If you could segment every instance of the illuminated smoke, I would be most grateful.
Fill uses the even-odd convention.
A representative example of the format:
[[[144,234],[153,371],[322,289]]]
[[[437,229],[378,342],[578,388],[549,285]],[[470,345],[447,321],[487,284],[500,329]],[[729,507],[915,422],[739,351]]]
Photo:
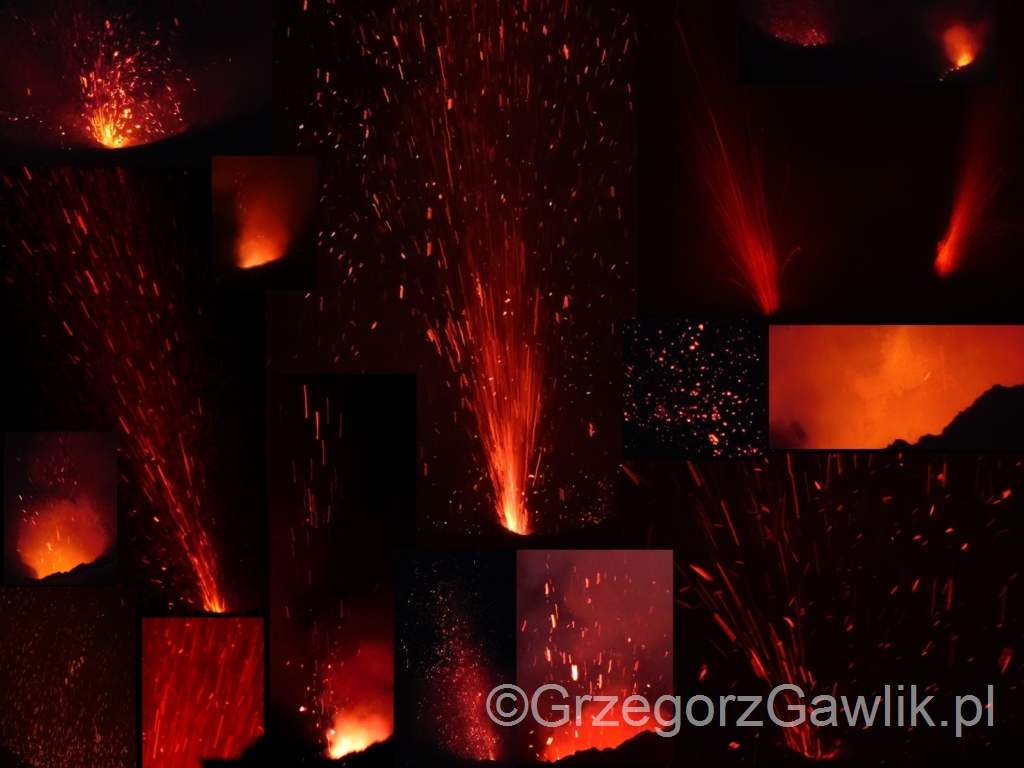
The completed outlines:
[[[237,266],[247,269],[276,261],[284,257],[297,234],[306,224],[314,209],[316,197],[316,167],[314,158],[294,157],[214,157],[212,163],[212,181],[214,196],[225,195],[231,198],[237,234],[234,245],[234,261]]]
[[[7,481],[11,483],[5,526],[9,540],[6,558],[15,557],[32,571],[26,574],[38,580],[56,573],[64,573],[114,551],[116,536],[116,436],[108,433],[37,433],[5,435],[5,463]],[[6,571],[18,570],[8,561]],[[102,583],[100,576],[91,583]]]
[[[43,504],[35,510],[32,518],[23,521],[18,535],[18,550],[25,564],[33,568],[37,580],[55,573],[71,571],[75,566],[91,562],[103,554],[111,542],[109,532],[105,530],[103,517],[88,497],[82,497],[77,501],[53,501]]]
[[[559,684],[567,690],[570,702],[583,695],[617,695],[620,702],[633,695],[643,695],[653,704],[660,696],[672,694],[672,553],[668,551],[519,551],[517,558],[517,683],[529,693],[546,684]],[[658,724],[652,717],[644,726],[627,725],[619,716],[604,718],[620,722],[612,727],[592,724],[604,704],[590,702],[584,709],[580,727],[572,721],[556,728],[545,727],[529,717],[518,727],[520,756],[551,762],[581,750],[613,748],[642,732],[653,730]],[[537,707],[549,719],[558,719],[560,713],[543,709],[547,703],[542,696]]]
[[[399,666],[405,693],[416,697],[404,710],[408,729],[407,748],[419,748],[474,761],[503,761],[510,758],[512,732],[493,723],[486,710],[487,695],[498,684],[511,678],[511,649],[508,640],[513,615],[504,595],[510,595],[512,568],[511,552],[499,555],[478,550],[427,550],[416,553],[408,570],[404,601],[397,611]],[[507,672],[498,672],[504,662]]]
[[[769,333],[769,410],[772,448],[884,448],[899,439],[914,443],[925,434],[938,434],[960,413],[993,386],[1024,384],[1024,326],[771,326]]]
[[[263,655],[263,620],[230,618],[156,619],[143,619],[142,692],[143,727],[142,731],[143,763],[151,768],[201,768],[201,761],[213,758],[236,759],[263,734],[264,696]]]
[[[0,760],[5,765],[52,766],[56,768],[101,765],[113,768],[136,767],[136,631],[134,590],[120,587],[75,587],[0,587],[0,624],[3,628],[0,658]]]
[[[195,338],[203,333],[202,308],[191,304],[196,293],[180,262],[186,246],[175,238],[173,219],[158,208],[161,195],[174,186],[143,173],[120,170],[24,170],[1,175],[0,182],[14,205],[6,226],[17,245],[8,279],[25,290],[33,321],[81,388],[68,398],[71,407],[91,412],[120,431],[122,456],[145,500],[145,508],[130,513],[139,514],[153,580],[180,599],[216,613],[228,608],[212,536],[214,505],[208,497],[204,469],[209,439],[202,398],[208,392],[196,365],[202,349]]]
[[[952,64],[957,68],[965,67],[974,61],[980,46],[980,42],[976,30],[962,24],[957,24],[948,28],[943,35],[943,42],[946,54]]]
[[[335,660],[329,665],[325,678],[326,683],[323,698],[325,712],[332,714],[327,732],[328,755],[332,758],[339,758],[348,754],[361,751],[376,743],[383,742],[390,738],[394,730],[393,701],[393,683],[394,659],[393,644],[366,642],[355,655],[347,659]]]
[[[709,39],[706,20],[699,20],[700,13],[691,8],[677,20],[677,32],[700,99],[684,97],[690,109],[691,131],[686,144],[693,152],[693,159],[707,195],[713,219],[723,246],[742,276],[745,288],[765,316],[778,310],[780,265],[773,240],[759,153],[747,112],[733,74],[728,74],[721,61],[722,53]]]

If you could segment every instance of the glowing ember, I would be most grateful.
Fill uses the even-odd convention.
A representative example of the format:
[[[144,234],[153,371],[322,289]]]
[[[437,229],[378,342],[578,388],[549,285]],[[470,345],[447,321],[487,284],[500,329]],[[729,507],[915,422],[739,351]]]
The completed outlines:
[[[826,9],[827,0],[763,0],[763,7],[761,11],[761,26],[772,35],[784,41],[806,47],[826,44],[831,42],[829,30],[830,25]]]
[[[3,727],[0,731],[0,764],[7,766],[51,766],[55,768],[102,765],[108,768],[136,767],[136,609],[134,588],[110,587],[0,587],[0,624],[4,640],[0,644],[0,709]]]
[[[965,25],[957,24],[947,29],[943,36],[943,42],[947,57],[958,68],[962,68],[973,62],[976,57],[980,44],[976,30]]]
[[[168,46],[157,39],[150,40],[132,33],[122,20],[105,21],[103,32],[85,36],[83,50],[88,51],[89,58],[84,62],[86,70],[80,77],[85,104],[85,116],[90,136],[102,146],[114,149],[149,143],[183,131],[186,127],[181,116],[180,104],[169,81],[166,55]]]
[[[105,528],[99,512],[88,498],[82,496],[76,501],[56,501],[45,505],[36,512],[33,519],[23,521],[19,535],[18,550],[23,561],[35,570],[36,578],[40,579],[53,573],[68,572],[78,565],[91,562],[103,554],[110,543],[110,537]]]
[[[141,565],[151,569],[151,579],[172,597],[217,613],[227,610],[212,537],[214,507],[208,501],[203,469],[210,445],[203,412],[204,380],[197,370],[200,348],[193,339],[203,333],[202,308],[195,305],[196,286],[185,276],[185,248],[172,216],[159,209],[161,197],[173,191],[175,182],[120,169],[18,171],[2,177],[12,199],[16,228],[10,232],[20,245],[9,280],[24,287],[33,324],[45,339],[61,339],[59,358],[71,359],[73,380],[83,384],[69,404],[120,428],[122,457],[142,509],[129,512],[139,516],[147,549]]]
[[[290,377],[273,377],[268,385],[268,473],[272,506],[271,609],[279,619],[271,623],[271,701],[303,715],[294,720],[309,745],[336,759],[388,740],[394,731],[394,613],[390,585],[383,585],[373,564],[383,559],[377,541],[395,542],[394,532],[371,513],[374,502],[360,502],[368,496],[394,494],[394,488],[379,485],[394,478],[389,472],[361,471],[364,462],[375,467],[411,463],[412,429],[413,385],[402,377],[328,376],[297,380]],[[390,421],[365,418],[362,414],[377,397],[388,405]],[[396,420],[407,430],[408,441],[380,433]]]
[[[716,63],[720,54],[693,30],[687,31],[688,21],[677,20],[677,30],[700,95],[691,117],[693,128],[692,149],[722,243],[744,278],[746,288],[764,315],[772,315],[779,307],[779,265],[772,236],[759,155],[742,106],[720,96],[736,92],[735,84],[727,85],[729,76]]]
[[[361,645],[357,654],[348,658],[333,656],[326,678],[322,699],[325,712],[333,713],[326,735],[328,756],[338,758],[348,754],[361,751],[375,743],[386,741],[394,732],[393,699],[393,680],[394,660],[393,645],[388,643],[366,642]]]
[[[201,762],[213,758],[237,758],[263,734],[263,620],[226,618],[172,619],[147,619],[143,619],[142,690],[143,727],[142,731],[143,763],[152,768],[200,768]]]
[[[641,694],[651,703],[672,692],[672,556],[670,551],[519,551],[517,558],[517,624],[524,629],[517,634],[518,652],[517,683],[530,693],[545,684],[559,684],[567,690],[569,703],[579,696],[618,695],[620,704],[629,696]],[[570,712],[570,722],[554,728],[542,725],[529,716],[520,727],[520,756],[552,762],[582,750],[613,748],[643,732],[653,730],[659,725],[652,716],[643,726],[624,723],[621,715],[604,718],[618,724],[605,726],[594,722],[604,705],[598,702],[586,702],[579,727],[575,722],[575,710]],[[540,697],[537,712],[551,720],[558,720],[560,713],[547,707],[562,703],[560,694]]]

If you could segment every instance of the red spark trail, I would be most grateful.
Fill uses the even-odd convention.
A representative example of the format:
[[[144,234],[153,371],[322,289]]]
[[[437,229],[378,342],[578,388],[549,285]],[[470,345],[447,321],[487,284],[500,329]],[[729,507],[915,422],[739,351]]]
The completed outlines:
[[[1021,123],[1019,88],[1021,69],[1018,57],[1006,56],[999,63],[999,82],[992,85],[979,85],[971,100],[965,127],[952,213],[947,231],[937,247],[934,268],[937,275],[944,278],[960,270],[967,255],[978,246],[990,227],[989,218],[994,201],[1019,159],[1016,137]],[[958,23],[945,27],[940,36],[954,70],[968,65],[980,51],[988,35],[989,21],[973,25]],[[1020,25],[1008,16],[1006,26],[1009,31],[1001,47],[1009,51],[1021,45]]]
[[[746,124],[735,83],[729,83],[729,76],[716,70],[722,66],[716,63],[721,54],[705,41],[706,31],[700,30],[692,19],[685,16],[676,21],[677,31],[700,97],[699,104],[691,113],[693,132],[689,142],[705,190],[709,198],[719,236],[728,254],[742,275],[746,289],[764,315],[772,315],[779,307],[779,264],[773,240],[758,149]]]
[[[199,618],[195,619],[143,619],[142,691],[143,723],[142,730],[143,764],[150,768],[201,768],[202,762],[212,758],[237,758],[263,734],[263,619]]]
[[[5,174],[1,180],[13,197],[15,218],[6,223],[24,234],[30,257],[20,254],[9,279],[33,296],[47,297],[35,307],[34,323],[44,330],[55,323],[70,328],[69,351],[75,382],[81,385],[77,407],[95,411],[104,422],[123,429],[122,451],[148,507],[139,516],[150,522],[143,526],[158,570],[153,581],[175,583],[175,596],[213,613],[228,610],[210,529],[214,521],[201,469],[207,440],[200,401],[199,377],[194,367],[197,348],[191,341],[201,309],[189,306],[190,289],[177,262],[179,242],[167,240],[165,212],[157,211],[159,186],[141,174],[124,171],[57,169]]]

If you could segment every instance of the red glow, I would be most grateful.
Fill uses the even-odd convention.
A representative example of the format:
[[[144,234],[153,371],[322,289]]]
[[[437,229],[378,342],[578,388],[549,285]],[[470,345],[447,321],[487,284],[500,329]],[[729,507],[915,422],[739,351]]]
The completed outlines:
[[[946,277],[960,269],[964,257],[974,242],[981,229],[988,210],[1006,174],[1002,143],[1001,124],[1006,117],[1002,114],[1002,91],[984,87],[976,96],[972,104],[961,159],[952,215],[945,237],[938,245],[934,268],[939,277]]]
[[[743,277],[746,289],[755,300],[762,314],[771,316],[779,307],[779,266],[772,237],[759,157],[755,144],[743,122],[742,107],[738,105],[714,105],[701,78],[700,71],[683,25],[679,22],[678,29],[688,60],[696,78],[706,112],[694,119],[695,135],[692,144],[701,177],[715,214],[714,218],[722,243]],[[717,52],[706,54],[713,57]]]
[[[24,563],[35,570],[35,578],[40,579],[53,573],[68,572],[78,565],[92,562],[103,554],[111,543],[111,537],[105,526],[101,513],[87,496],[79,496],[76,502],[69,499],[56,500],[40,505],[31,516],[23,519],[18,538],[18,550]]]
[[[263,619],[143,619],[143,764],[150,768],[200,768],[202,760],[237,758],[263,734]]]
[[[112,149],[149,143],[183,131],[187,127],[181,116],[181,107],[167,76],[166,42],[161,52],[161,41],[138,36],[128,29],[120,19],[106,20],[103,32],[85,36],[83,48],[91,52],[80,77],[85,103],[84,115],[89,136],[103,146]],[[85,25],[86,21],[79,19],[79,25]]]
[[[1006,386],[1024,383],[1024,326],[772,326],[770,330],[769,405],[774,447],[785,447],[789,441],[777,446],[776,430],[797,423],[802,436],[799,448],[881,448],[901,439],[913,443],[926,434],[938,435],[954,417],[997,383]]]
[[[943,35],[943,42],[947,56],[952,64],[957,68],[965,67],[974,61],[980,49],[980,37],[976,28],[961,24],[955,24],[947,29]]]
[[[212,163],[212,182],[214,194],[231,195],[237,235],[234,245],[234,261],[239,268],[248,269],[279,260],[287,254],[293,240],[311,216],[315,205],[316,163],[313,157],[286,157],[235,156],[231,157],[214,157]]]
[[[571,707],[569,723],[549,728],[528,717],[520,727],[527,729],[528,743],[524,744],[520,734],[520,750],[527,748],[530,757],[551,762],[590,748],[609,749],[659,725],[652,716],[644,725],[628,725],[621,716],[622,702],[631,695],[643,695],[652,705],[660,696],[671,694],[672,553],[665,551],[520,551],[518,555],[518,623],[526,628],[517,635],[519,647],[518,685],[531,692],[545,684],[559,684],[568,691],[570,704],[579,696],[618,695],[618,716],[604,716],[604,721],[617,721],[617,725],[593,724],[605,704],[584,701],[579,726],[575,720],[575,706]],[[548,692],[538,699],[538,712],[556,721],[562,715],[549,706],[563,703],[560,694]]]
[[[357,654],[347,659],[333,660],[325,677],[325,688],[323,696],[323,710],[331,717],[326,733],[327,751],[330,758],[339,758],[351,753],[362,751],[373,744],[387,740],[394,731],[393,699],[394,665],[393,643],[379,642],[367,642],[362,645]]]

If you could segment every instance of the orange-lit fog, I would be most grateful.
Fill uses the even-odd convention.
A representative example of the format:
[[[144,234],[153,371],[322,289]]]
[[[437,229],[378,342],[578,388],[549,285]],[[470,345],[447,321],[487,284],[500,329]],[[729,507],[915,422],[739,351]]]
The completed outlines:
[[[884,448],[901,438],[913,444],[925,434],[939,435],[954,417],[995,384],[1009,386],[1024,383],[1024,326],[774,326],[770,328],[769,408],[773,448]]]
[[[296,236],[309,220],[315,205],[316,165],[311,157],[250,157],[213,157],[212,178],[214,195],[229,194],[233,196],[236,236],[233,256],[236,266],[247,269],[276,261],[284,257]]]
[[[348,754],[364,750],[373,744],[387,740],[394,731],[393,685],[394,681],[394,660],[393,645],[369,641],[362,644],[357,654],[342,660],[332,660],[325,678],[327,689],[323,697],[326,711],[333,713],[326,735],[329,756],[336,759]]]
[[[55,573],[67,572],[79,565],[92,562],[103,554],[111,542],[111,536],[93,502],[86,495],[80,495],[76,501],[62,499],[45,503],[22,519],[18,534],[18,551],[23,562],[35,571],[35,578],[40,579]]]
[[[962,24],[957,24],[948,28],[943,35],[943,42],[948,59],[957,68],[966,66],[973,62],[980,49],[980,37],[979,30]]]

